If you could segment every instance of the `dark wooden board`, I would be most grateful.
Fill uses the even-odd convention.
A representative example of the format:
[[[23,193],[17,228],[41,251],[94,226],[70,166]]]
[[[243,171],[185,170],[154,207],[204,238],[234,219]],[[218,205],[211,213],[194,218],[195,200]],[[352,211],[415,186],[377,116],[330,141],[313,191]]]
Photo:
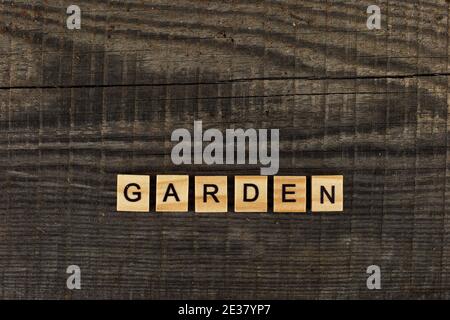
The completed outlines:
[[[100,299],[221,298],[260,299],[335,298],[450,298],[448,92],[449,4],[445,0],[298,1],[196,1],[192,0],[160,1],[44,1],[1,1],[0,15],[0,298]],[[151,174],[180,172],[189,174],[218,173],[231,176],[244,173],[259,174],[259,168],[249,166],[173,166],[170,157],[170,133],[178,127],[191,127],[194,120],[202,120],[205,127],[280,128],[281,175],[343,174],[345,178],[345,211],[341,214],[120,214],[115,211],[115,182],[117,173]],[[71,291],[66,288],[66,267],[72,264],[81,266],[83,289]],[[382,291],[366,289],[366,268],[373,263],[382,268]],[[78,4],[82,11],[82,30],[66,29],[66,9],[70,4]],[[366,8],[371,4],[378,4],[382,11],[382,30],[368,30]]]

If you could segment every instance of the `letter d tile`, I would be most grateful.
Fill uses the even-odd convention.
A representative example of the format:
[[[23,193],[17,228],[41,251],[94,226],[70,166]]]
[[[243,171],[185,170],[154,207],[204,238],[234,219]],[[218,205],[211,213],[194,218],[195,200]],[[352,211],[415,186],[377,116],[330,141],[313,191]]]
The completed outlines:
[[[235,176],[235,212],[253,212],[258,213],[267,212],[268,208],[267,191],[267,183],[268,181],[267,176]]]
[[[149,212],[149,207],[150,177],[145,175],[117,175],[117,211],[142,212]]]

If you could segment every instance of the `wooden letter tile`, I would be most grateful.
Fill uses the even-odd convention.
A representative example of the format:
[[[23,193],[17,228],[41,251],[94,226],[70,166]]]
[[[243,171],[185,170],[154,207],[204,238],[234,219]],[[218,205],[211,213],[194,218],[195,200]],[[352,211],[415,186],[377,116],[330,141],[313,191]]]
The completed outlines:
[[[227,191],[227,176],[195,176],[195,212],[228,212]]]
[[[311,185],[312,212],[316,212],[343,211],[343,176],[312,176]]]
[[[306,212],[306,176],[274,176],[274,212]]]
[[[267,212],[267,208],[268,204],[267,199],[267,176],[235,176],[235,212]]]
[[[156,212],[187,212],[188,210],[189,177],[186,175],[157,175],[156,200]]]
[[[149,212],[149,201],[150,181],[150,177],[145,175],[117,175],[117,211],[144,212]]]

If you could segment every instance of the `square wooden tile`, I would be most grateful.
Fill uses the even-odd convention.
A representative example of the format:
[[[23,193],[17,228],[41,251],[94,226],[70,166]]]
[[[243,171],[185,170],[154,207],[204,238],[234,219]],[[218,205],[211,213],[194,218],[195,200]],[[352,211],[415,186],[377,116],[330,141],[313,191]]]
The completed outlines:
[[[306,212],[306,176],[274,176],[274,212],[297,212],[301,213]]]
[[[146,175],[117,175],[117,211],[144,212],[149,212],[150,199],[149,195],[150,191],[150,177]]]
[[[331,212],[329,211],[339,212],[343,211],[343,176],[339,175],[334,176],[312,176],[311,185],[311,190],[312,212]]]
[[[267,176],[235,176],[235,212],[267,212],[268,203],[267,198]]]
[[[189,175],[157,175],[156,182],[157,185],[156,190],[156,212],[188,212]]]
[[[227,176],[195,176],[195,212],[228,212],[227,181]]]

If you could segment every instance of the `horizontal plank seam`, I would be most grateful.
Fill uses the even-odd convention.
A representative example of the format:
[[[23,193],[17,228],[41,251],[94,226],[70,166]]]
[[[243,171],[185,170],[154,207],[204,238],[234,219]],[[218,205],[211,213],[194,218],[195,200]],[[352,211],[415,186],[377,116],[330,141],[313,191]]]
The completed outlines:
[[[311,81],[340,80],[366,80],[389,79],[401,79],[425,77],[430,77],[449,76],[450,72],[444,73],[432,73],[418,74],[396,75],[371,76],[339,77],[272,77],[250,78],[240,78],[225,80],[221,80],[210,82],[184,82],[156,83],[118,84],[101,84],[91,85],[87,84],[83,85],[55,85],[33,86],[1,86],[0,90],[40,89],[66,89],[89,88],[102,88],[125,87],[141,87],[164,86],[175,86],[198,85],[210,85],[225,84],[239,82],[266,81],[300,80]]]

